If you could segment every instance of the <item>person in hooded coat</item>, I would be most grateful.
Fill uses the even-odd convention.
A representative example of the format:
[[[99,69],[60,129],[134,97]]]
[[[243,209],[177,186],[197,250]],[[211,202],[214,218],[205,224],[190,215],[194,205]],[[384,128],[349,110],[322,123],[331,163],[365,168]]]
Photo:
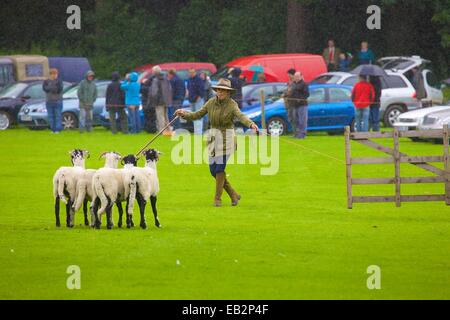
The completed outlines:
[[[231,77],[230,79],[232,88],[236,89],[235,90],[234,100],[238,103],[239,109],[243,108],[242,107],[242,87],[244,83],[243,79],[240,78],[242,71],[240,68],[234,68],[231,72]]]
[[[157,133],[156,120],[156,115],[155,106],[152,104],[150,99],[148,98],[149,92],[154,75],[150,75],[143,79],[141,83],[141,87],[140,91],[144,115],[144,129],[149,133]]]
[[[135,72],[130,73],[132,74],[127,75],[126,80],[121,83],[121,88],[125,93],[125,104],[127,108],[128,114],[130,121],[130,133],[140,133],[139,107],[141,103],[140,94],[140,84],[137,82],[138,78],[138,74]]]
[[[86,74],[86,78],[81,81],[77,93],[79,100],[80,115],[79,120],[79,125],[80,133],[86,130],[90,133],[92,131],[93,119],[93,106],[97,98],[97,88],[94,79],[95,75],[93,71],[89,70]]]
[[[112,82],[108,86],[106,92],[106,109],[109,113],[109,119],[112,133],[115,134],[117,133],[116,115],[119,117],[121,130],[124,134],[128,134],[128,123],[127,116],[125,110],[125,97],[124,93],[121,89],[120,78],[120,74],[117,72],[112,72]]]

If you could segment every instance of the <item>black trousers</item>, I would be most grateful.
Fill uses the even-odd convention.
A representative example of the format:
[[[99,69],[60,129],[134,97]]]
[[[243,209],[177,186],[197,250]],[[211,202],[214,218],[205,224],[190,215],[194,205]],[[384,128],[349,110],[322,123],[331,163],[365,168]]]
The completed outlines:
[[[150,133],[155,133],[157,132],[156,119],[156,112],[154,107],[148,105],[143,109],[144,113],[144,121],[145,119],[144,127],[145,131],[149,132]]]

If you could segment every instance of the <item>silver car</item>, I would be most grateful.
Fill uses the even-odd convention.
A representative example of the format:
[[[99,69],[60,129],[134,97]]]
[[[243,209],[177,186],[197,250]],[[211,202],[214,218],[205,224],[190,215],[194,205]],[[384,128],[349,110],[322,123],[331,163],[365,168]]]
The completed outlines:
[[[404,112],[417,109],[421,107],[420,103],[416,98],[416,92],[410,81],[402,74],[387,70],[388,78],[382,78],[382,94],[380,100],[380,118],[383,122],[385,126],[392,126],[399,115]],[[353,86],[358,80],[358,75],[346,72],[330,72],[322,74],[312,81],[311,84],[318,83],[333,83]]]
[[[450,107],[446,108],[446,109],[430,113],[424,117],[422,122],[418,125],[418,129],[420,130],[441,129],[442,129],[445,124],[450,125]]]

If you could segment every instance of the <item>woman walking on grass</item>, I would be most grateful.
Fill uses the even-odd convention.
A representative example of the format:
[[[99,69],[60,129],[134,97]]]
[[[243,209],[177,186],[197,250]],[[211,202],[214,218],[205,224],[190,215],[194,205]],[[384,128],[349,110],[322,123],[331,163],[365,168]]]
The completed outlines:
[[[236,206],[241,197],[232,187],[230,183],[226,178],[225,170],[227,162],[230,156],[235,150],[236,145],[235,140],[234,124],[233,121],[236,118],[247,127],[251,128],[255,131],[259,131],[257,125],[254,123],[239,110],[238,105],[230,96],[236,91],[231,87],[231,82],[226,79],[220,79],[217,85],[211,88],[216,91],[217,95],[206,102],[201,109],[195,112],[187,112],[181,109],[177,110],[174,114],[180,116],[184,119],[193,121],[203,118],[207,113],[211,125],[211,129],[208,135],[207,142],[209,158],[209,167],[211,175],[216,179],[216,190],[214,200],[214,206],[218,207],[221,206],[221,197],[224,188],[230,198],[233,206]]]

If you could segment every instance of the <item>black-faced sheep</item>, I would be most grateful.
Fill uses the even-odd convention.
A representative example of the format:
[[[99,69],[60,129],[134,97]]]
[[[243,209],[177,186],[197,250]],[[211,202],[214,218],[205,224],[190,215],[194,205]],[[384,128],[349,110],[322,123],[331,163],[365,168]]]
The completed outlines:
[[[89,152],[86,150],[76,149],[69,152],[71,157],[72,167],[60,167],[55,173],[53,177],[53,193],[55,201],[55,210],[56,226],[60,228],[60,200],[66,204],[66,223],[67,227],[73,227],[74,209],[73,211],[72,205],[75,199],[76,193],[76,187],[78,178],[85,172],[85,158],[89,156]]]

